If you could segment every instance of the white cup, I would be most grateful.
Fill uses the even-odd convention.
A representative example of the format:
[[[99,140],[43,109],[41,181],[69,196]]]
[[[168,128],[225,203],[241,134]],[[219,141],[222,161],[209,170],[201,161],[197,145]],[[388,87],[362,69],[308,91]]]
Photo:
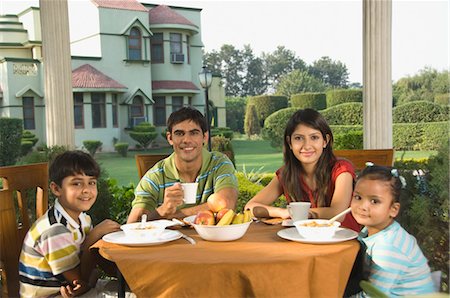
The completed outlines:
[[[308,214],[310,207],[311,203],[309,202],[291,202],[287,207],[289,213],[293,221],[305,220],[308,219]]]
[[[183,199],[186,204],[195,204],[196,202],[196,197],[197,193],[198,183],[181,183],[181,185],[183,189],[184,194],[184,198]]]

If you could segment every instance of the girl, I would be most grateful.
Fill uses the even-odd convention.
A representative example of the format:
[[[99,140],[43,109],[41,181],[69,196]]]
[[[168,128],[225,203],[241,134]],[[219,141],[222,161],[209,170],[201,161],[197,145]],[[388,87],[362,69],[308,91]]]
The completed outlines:
[[[294,113],[287,123],[284,135],[284,166],[276,171],[276,175],[269,184],[247,203],[245,208],[251,208],[256,217],[273,217],[290,218],[288,209],[275,207],[270,205],[283,193],[288,203],[298,201],[312,202],[309,214],[309,218],[319,218],[328,219],[349,207],[352,193],[355,176],[352,164],[346,160],[338,160],[332,152],[333,137],[330,127],[322,116],[316,111],[312,109],[303,109]],[[359,231],[359,226],[351,215],[348,213],[341,225]]]
[[[368,167],[362,171],[356,184],[351,205],[352,214],[358,223],[365,226],[360,235],[360,239],[366,247],[366,262],[367,268],[364,268],[370,282],[376,287],[390,297],[395,296],[416,295],[430,293],[434,291],[429,267],[426,259],[416,242],[415,238],[402,228],[394,219],[398,215],[400,207],[399,198],[404,178],[400,177],[397,170],[368,163]],[[366,296],[363,291],[360,296]]]

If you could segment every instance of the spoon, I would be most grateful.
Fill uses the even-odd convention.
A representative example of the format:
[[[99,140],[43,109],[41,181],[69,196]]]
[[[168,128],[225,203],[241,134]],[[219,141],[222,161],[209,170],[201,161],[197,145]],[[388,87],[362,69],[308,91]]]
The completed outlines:
[[[141,218],[141,227],[144,228],[145,228],[145,224],[147,220],[147,214],[143,214]]]
[[[350,212],[351,211],[351,207],[350,207],[346,209],[340,213],[330,219],[329,219],[327,223],[330,224],[331,224],[339,218],[344,215]]]

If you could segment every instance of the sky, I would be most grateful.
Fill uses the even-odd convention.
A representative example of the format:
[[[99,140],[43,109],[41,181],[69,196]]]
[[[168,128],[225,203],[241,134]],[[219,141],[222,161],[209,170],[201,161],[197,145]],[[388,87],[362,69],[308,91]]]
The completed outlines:
[[[298,57],[310,64],[324,56],[343,63],[347,66],[350,82],[362,82],[362,0],[330,0],[326,1],[304,0],[279,1],[259,0],[248,1],[224,0],[193,1],[188,0],[138,0],[141,2],[189,7],[201,8],[202,38],[206,51],[217,50],[224,44],[230,44],[241,50],[246,43],[250,45],[256,56],[260,56],[262,52],[271,53],[280,45],[295,52]],[[450,68],[450,19],[449,21],[450,5],[448,0],[426,0],[420,1],[392,0],[392,77],[394,81],[406,76],[413,76],[426,67],[431,67],[441,71]],[[38,6],[38,0],[0,0],[0,14],[18,13],[31,5]]]

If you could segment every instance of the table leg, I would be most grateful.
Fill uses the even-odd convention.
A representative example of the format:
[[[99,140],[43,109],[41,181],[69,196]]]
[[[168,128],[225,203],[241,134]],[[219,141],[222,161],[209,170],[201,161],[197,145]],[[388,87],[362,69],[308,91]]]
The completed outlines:
[[[118,298],[125,298],[126,281],[125,280],[119,269],[117,268],[118,286]]]

